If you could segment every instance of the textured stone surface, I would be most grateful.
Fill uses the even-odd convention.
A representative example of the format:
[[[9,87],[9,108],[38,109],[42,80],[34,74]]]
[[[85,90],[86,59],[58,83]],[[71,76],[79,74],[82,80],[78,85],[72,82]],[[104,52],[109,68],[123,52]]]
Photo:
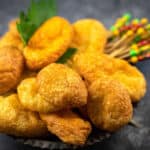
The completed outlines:
[[[59,0],[57,1],[59,8],[59,15],[67,18],[73,22],[74,21],[80,18],[90,17],[99,19],[108,27],[113,23],[116,18],[120,16],[125,12],[131,12],[134,17],[146,17],[150,18],[149,12],[150,6],[150,0]],[[142,128],[138,129],[129,125],[125,127],[120,131],[116,133],[108,140],[102,143],[97,144],[88,148],[88,149],[101,150],[99,149],[112,150],[150,150],[150,116],[149,118],[150,110],[150,60],[137,64],[138,68],[144,73],[148,82],[148,90],[146,95],[140,103],[136,106],[134,114],[134,118],[142,125]],[[4,33],[7,29],[7,22],[11,19],[17,16],[20,10],[24,9],[29,5],[29,0],[0,0],[0,34]],[[1,135],[0,138],[0,150],[31,150],[32,148],[16,143],[8,137]]]

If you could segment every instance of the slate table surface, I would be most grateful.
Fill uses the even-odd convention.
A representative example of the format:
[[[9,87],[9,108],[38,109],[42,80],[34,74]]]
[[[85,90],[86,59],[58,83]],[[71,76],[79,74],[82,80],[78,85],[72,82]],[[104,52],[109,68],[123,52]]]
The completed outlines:
[[[101,20],[108,28],[112,24],[117,17],[121,16],[124,12],[128,12],[132,13],[134,17],[146,17],[150,19],[150,0],[57,0],[58,6],[59,15],[68,18],[72,22],[81,18],[95,18]],[[100,150],[104,149],[107,150],[150,150],[150,60],[136,64],[137,66],[145,75],[147,82],[147,94],[143,99],[136,107],[134,111],[134,119],[139,122],[143,126],[140,128],[136,128],[129,125],[126,126],[116,133],[112,135],[110,139],[107,140],[102,143],[99,143],[85,149]],[[7,29],[7,24],[9,20],[13,18],[18,16],[20,10],[25,10],[29,4],[30,0],[0,0],[0,34],[4,33]],[[17,143],[10,138],[4,135],[0,135],[0,150],[37,150],[37,149],[26,146]]]

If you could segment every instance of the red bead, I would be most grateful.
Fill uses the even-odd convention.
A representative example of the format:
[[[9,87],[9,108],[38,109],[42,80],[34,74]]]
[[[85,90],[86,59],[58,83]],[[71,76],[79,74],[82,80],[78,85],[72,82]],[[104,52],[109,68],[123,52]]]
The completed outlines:
[[[146,54],[146,58],[150,58],[150,52]]]
[[[139,24],[133,25],[135,24],[129,24],[131,25],[126,25],[120,28],[120,32],[123,32],[129,30],[133,30],[135,31],[144,25],[141,24]]]
[[[123,26],[121,29],[120,27],[120,32],[123,32],[129,30],[134,26],[132,25],[127,25]]]
[[[143,56],[139,56],[138,59],[140,61],[144,59],[144,57]]]
[[[144,40],[138,43],[139,48],[140,47],[148,44],[150,42],[148,40]]]

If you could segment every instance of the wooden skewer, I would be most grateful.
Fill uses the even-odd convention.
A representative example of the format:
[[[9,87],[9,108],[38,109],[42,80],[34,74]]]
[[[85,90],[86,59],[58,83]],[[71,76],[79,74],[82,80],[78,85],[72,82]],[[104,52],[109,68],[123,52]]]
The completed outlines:
[[[130,54],[128,53],[121,56],[118,56],[118,58],[123,59],[129,58],[130,56]]]
[[[129,47],[127,48],[126,48],[122,51],[115,56],[118,56],[119,57],[126,54],[130,54],[130,47]]]
[[[105,52],[107,53],[111,53],[114,49],[114,44],[120,40],[119,38],[116,39],[106,45]]]
[[[140,128],[142,127],[142,125],[133,119],[129,122],[129,123],[135,127]]]
[[[121,47],[123,48],[117,49],[110,54],[110,55],[114,57],[118,55],[126,50],[126,47]]]
[[[122,38],[118,40],[117,38],[117,41],[114,41],[108,44],[108,46],[106,46],[105,51],[108,55],[109,54],[113,52],[113,51],[117,51],[115,50],[123,47],[126,46],[128,46],[130,44],[134,37],[135,36],[132,36],[128,38]]]

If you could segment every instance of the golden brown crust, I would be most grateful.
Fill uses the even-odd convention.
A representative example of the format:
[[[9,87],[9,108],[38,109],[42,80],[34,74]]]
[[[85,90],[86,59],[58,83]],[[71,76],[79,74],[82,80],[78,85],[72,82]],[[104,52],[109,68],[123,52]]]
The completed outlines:
[[[88,136],[91,132],[92,128],[89,122],[82,119],[76,114],[73,112],[69,110],[65,110],[65,111],[49,114],[42,114],[40,115],[42,120],[46,122],[47,126],[49,131],[54,134],[60,139],[64,142],[69,144],[78,145],[84,145],[86,141]]]
[[[29,111],[24,109],[19,102],[17,94],[12,94],[6,97],[0,96],[0,132],[3,133],[21,137],[38,137],[43,136],[47,134],[47,131],[45,123],[42,121],[37,113]]]
[[[93,19],[82,19],[80,20],[79,20],[73,24],[75,34],[74,32],[74,36],[73,41],[71,45],[71,46],[77,48],[78,50],[78,52],[83,52],[93,50],[91,51],[96,50],[102,53],[105,46],[107,39],[107,32],[103,24],[97,20]]]
[[[73,60],[74,66],[73,64],[74,67],[79,73],[82,76],[90,83],[91,83],[97,79],[102,77],[105,76],[109,76],[118,81],[125,86],[130,94],[132,101],[135,102],[139,101],[144,95],[146,91],[146,83],[145,79],[143,75],[136,67],[132,66],[127,62],[123,60],[110,57],[109,55],[97,53],[96,52],[92,53],[93,52],[87,52],[89,53],[80,54],[76,55]]]
[[[24,51],[24,55],[26,59],[27,67],[28,65],[29,69],[35,70],[40,69],[49,64],[54,62],[61,56],[62,56],[67,49],[69,47],[73,37],[73,30],[71,25],[68,21],[63,18],[59,17],[53,17],[45,22],[33,35],[29,41],[28,45],[25,47]]]
[[[2,48],[6,46],[8,46],[15,47],[21,51],[23,51],[23,49],[24,45],[22,41],[19,33],[16,26],[17,20],[18,19],[16,19],[12,20],[9,24],[9,29],[0,39],[0,48]]]
[[[9,31],[7,32],[1,37],[0,42],[0,48],[2,48],[6,46],[10,46],[18,48],[20,51],[23,51],[23,46],[24,48],[23,43],[19,35],[19,32],[18,35],[13,33]]]
[[[38,72],[33,71],[29,70],[26,68],[25,68],[21,76],[20,82],[25,79],[35,77],[37,76]]]
[[[8,27],[9,31],[12,33],[20,36],[17,28],[17,22],[19,22],[19,19],[15,18],[17,19],[13,19],[9,22]]]
[[[109,78],[105,77],[97,80],[94,82],[92,84],[89,88],[89,98],[88,102],[87,107],[88,114],[94,125],[99,128],[104,130],[111,131],[111,132],[117,130],[128,123],[131,120],[132,116],[132,106],[130,98],[127,90],[118,82]]]
[[[18,87],[18,92],[20,100],[23,106],[31,110],[32,110],[45,113],[50,112],[52,112],[60,110],[66,108],[78,107],[86,104],[87,102],[87,90],[84,83],[79,75],[73,70],[61,64],[50,64],[39,72],[37,78],[32,78],[26,79],[23,81],[21,83]]]
[[[9,91],[9,90],[14,89],[20,80],[20,79],[23,69],[24,60],[21,52],[17,49],[13,47],[2,47],[4,48],[0,48],[0,94],[2,94]]]

